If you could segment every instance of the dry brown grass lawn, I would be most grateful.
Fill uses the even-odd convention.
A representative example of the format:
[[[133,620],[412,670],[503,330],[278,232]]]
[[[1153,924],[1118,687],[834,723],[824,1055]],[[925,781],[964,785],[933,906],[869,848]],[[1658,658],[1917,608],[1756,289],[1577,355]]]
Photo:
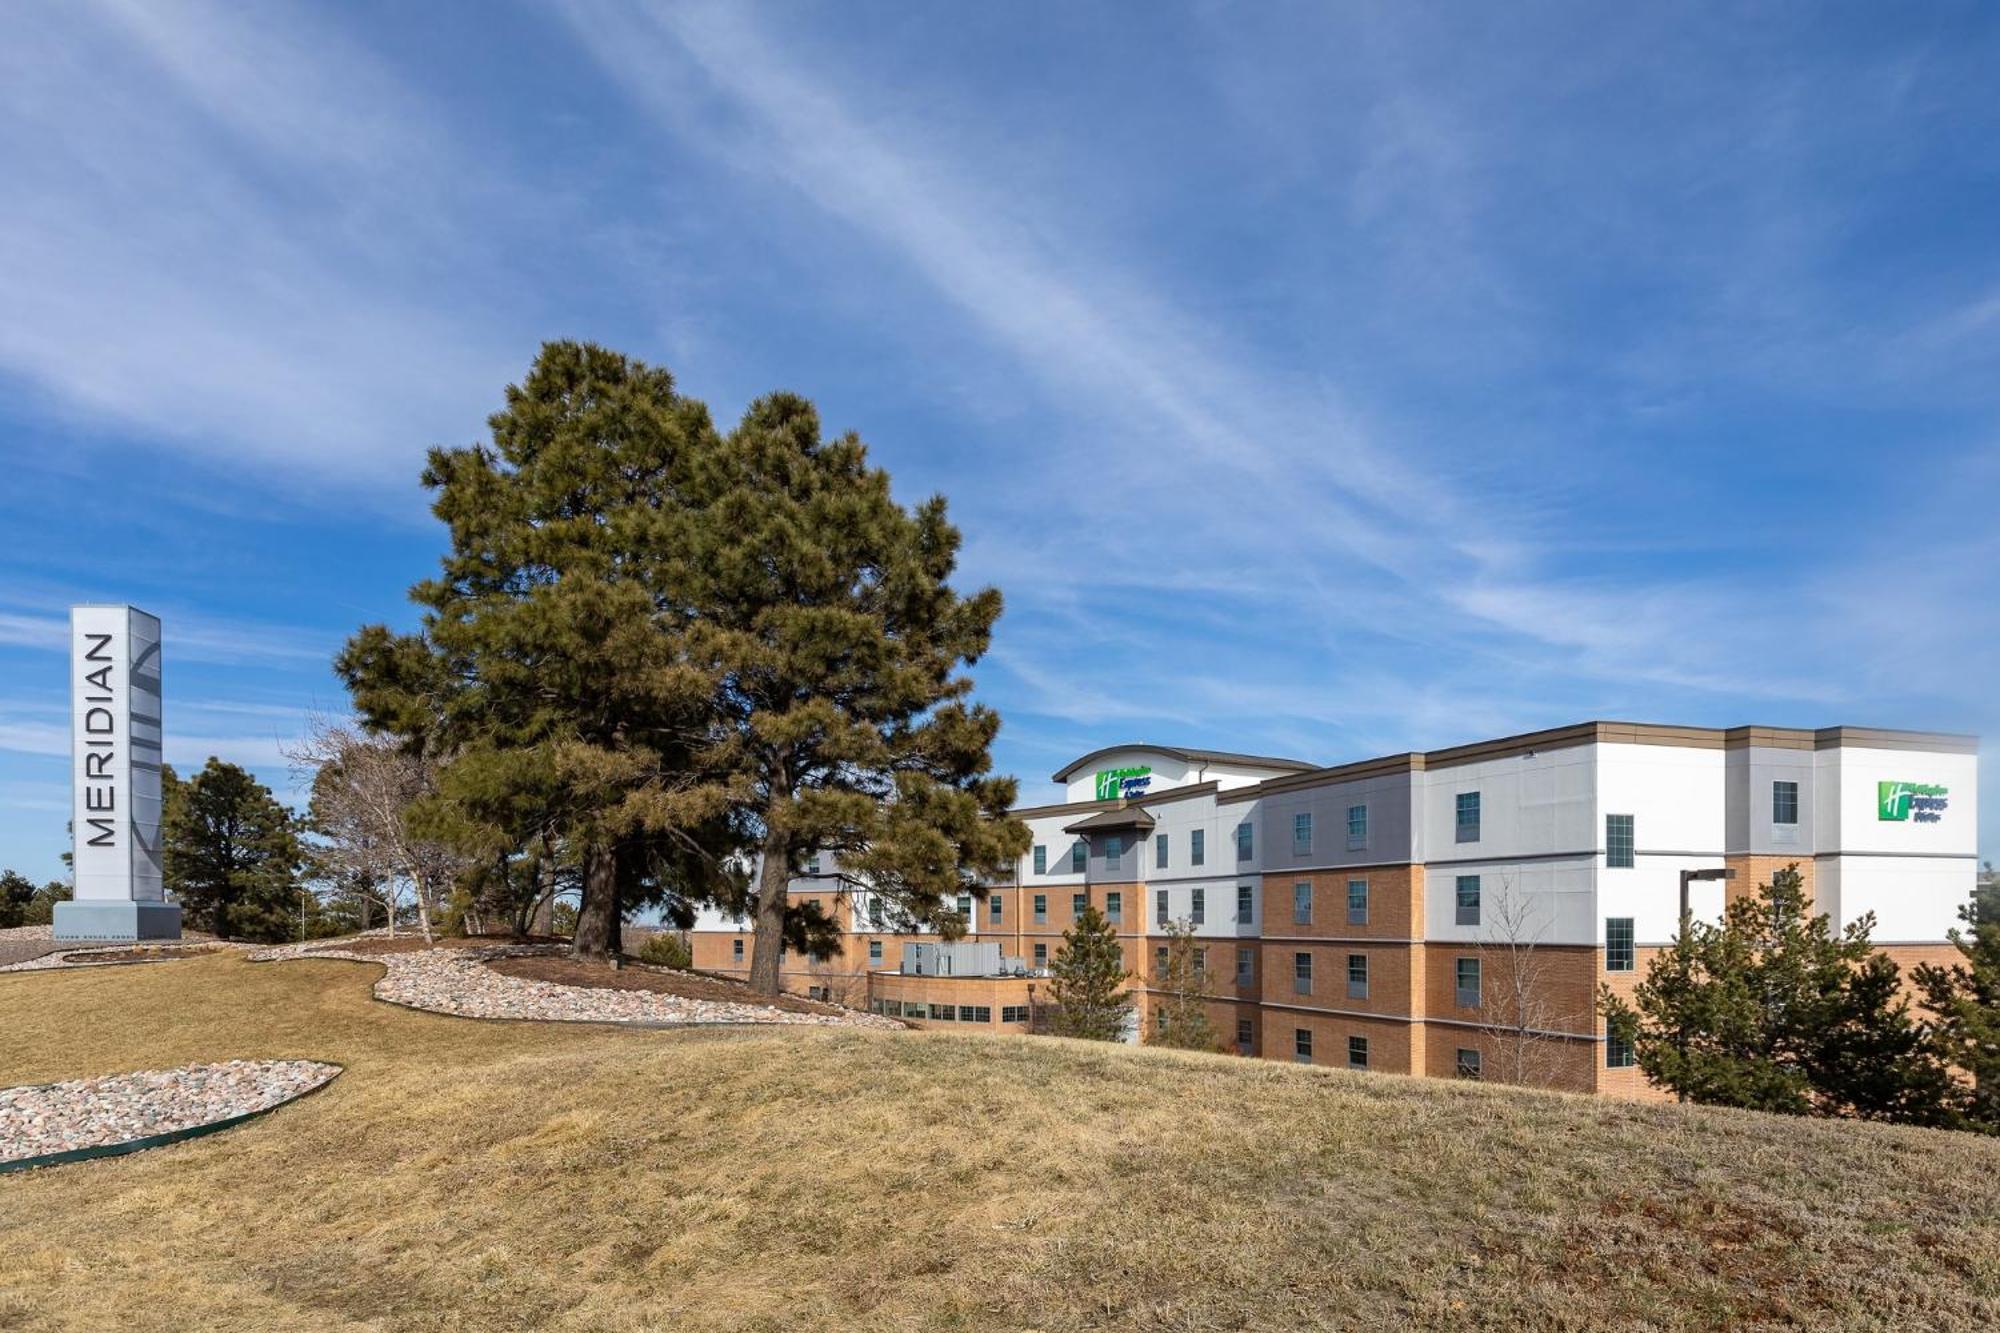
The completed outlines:
[[[0,1178],[0,1328],[986,1328],[1742,1328],[1762,1326],[1989,1329],[2000,1325],[2000,1143],[1965,1136],[1611,1102],[1025,1038],[792,1030],[666,1032],[479,1022],[415,1013],[370,1001],[374,966],[332,961],[254,964],[218,957],[153,966],[0,976],[0,1085],[236,1056],[310,1056],[348,1069],[327,1091],[218,1137],[125,1158]]]

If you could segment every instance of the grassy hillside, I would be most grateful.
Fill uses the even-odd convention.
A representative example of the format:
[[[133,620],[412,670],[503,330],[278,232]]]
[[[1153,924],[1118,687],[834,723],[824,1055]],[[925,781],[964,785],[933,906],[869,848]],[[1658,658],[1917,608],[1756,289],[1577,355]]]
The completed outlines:
[[[370,1001],[373,966],[335,961],[252,965],[235,958],[0,978],[0,1086],[230,1056],[311,1056],[348,1066],[333,1087],[238,1131],[130,1158],[0,1178],[0,1328],[977,1327],[1808,1327],[1989,1328],[2000,1324],[2000,1143],[1963,1136],[1609,1102],[1035,1039],[818,1031],[646,1032],[486,1023],[415,1014]]]

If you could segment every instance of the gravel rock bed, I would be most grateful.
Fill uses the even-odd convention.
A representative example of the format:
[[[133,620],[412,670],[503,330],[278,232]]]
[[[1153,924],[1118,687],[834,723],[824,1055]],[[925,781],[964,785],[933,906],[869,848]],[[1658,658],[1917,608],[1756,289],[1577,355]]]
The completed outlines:
[[[190,1129],[262,1111],[323,1085],[341,1071],[336,1065],[306,1060],[234,1060],[162,1070],[110,1075],[43,1085],[0,1089],[0,1163],[87,1148],[107,1146]]]
[[[0,942],[15,941],[36,941],[53,939],[53,927],[49,925],[34,925],[0,929]]]
[[[901,1031],[903,1024],[861,1011],[820,1014],[798,1013],[758,1004],[695,999],[644,991],[576,987],[505,975],[483,965],[490,959],[542,955],[559,951],[559,946],[505,946],[488,949],[436,949],[417,952],[367,955],[331,947],[313,947],[311,942],[256,951],[248,955],[251,962],[306,958],[334,958],[382,964],[387,971],[373,989],[378,999],[442,1014],[471,1018],[603,1022],[661,1025],[775,1024],[868,1027]]]
[[[129,955],[136,949],[144,949],[156,943],[163,948],[183,949],[198,946],[206,952],[222,949],[241,949],[249,947],[236,942],[218,941],[140,941],[89,945],[73,948],[60,948],[23,961],[0,966],[0,973],[116,965],[155,961],[185,961],[185,955],[166,956],[156,960],[140,959],[122,956],[93,960],[93,955]]]

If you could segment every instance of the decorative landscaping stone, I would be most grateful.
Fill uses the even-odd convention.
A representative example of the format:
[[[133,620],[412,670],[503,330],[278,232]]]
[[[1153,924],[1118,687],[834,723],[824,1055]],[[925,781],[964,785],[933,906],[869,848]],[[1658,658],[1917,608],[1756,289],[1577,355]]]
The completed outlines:
[[[165,1070],[120,1074],[48,1084],[0,1089],[0,1167],[16,1161],[121,1144],[185,1131],[267,1110],[324,1084],[340,1072],[339,1066],[308,1060],[234,1060]]]
[[[234,942],[216,941],[198,941],[190,943],[155,943],[139,941],[56,949],[22,961],[0,966],[0,973],[129,964],[133,963],[173,961],[221,949],[241,949],[253,947]]]
[[[379,999],[433,1012],[470,1018],[605,1022],[662,1025],[786,1024],[904,1029],[897,1021],[854,1010],[813,1013],[794,1012],[754,1003],[695,999],[647,991],[577,987],[504,975],[484,966],[489,959],[544,955],[560,951],[560,946],[501,946],[490,948],[440,948],[398,953],[368,954],[309,943],[260,950],[249,955],[252,962],[307,958],[333,958],[378,963],[388,969],[373,991]]]

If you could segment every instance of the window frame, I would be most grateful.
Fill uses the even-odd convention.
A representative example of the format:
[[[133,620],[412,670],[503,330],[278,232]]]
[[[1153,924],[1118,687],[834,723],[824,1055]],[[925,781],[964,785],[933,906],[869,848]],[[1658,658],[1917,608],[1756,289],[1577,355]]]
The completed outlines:
[[[1201,829],[1190,830],[1190,867],[1198,867],[1205,865],[1205,830]]]
[[[1043,844],[1036,844],[1033,848],[1032,862],[1034,875],[1047,875],[1047,846]]]
[[[1154,851],[1155,869],[1164,869],[1169,867],[1170,853],[1170,834],[1163,832],[1155,834],[1154,843]]]
[[[1477,1010],[1483,1006],[1483,972],[1482,961],[1477,957],[1457,956],[1454,965],[1454,984],[1455,1000],[1457,1008]],[[1472,985],[1467,986],[1466,981],[1469,974]]]
[[[1104,914],[1106,921],[1115,924],[1122,924],[1122,891],[1107,891]]]
[[[1636,970],[1635,919],[1630,917],[1606,917],[1605,922],[1605,972],[1629,973]],[[1616,937],[1619,933],[1623,935],[1622,944]],[[1614,931],[1614,926],[1622,926],[1622,931]]]
[[[1772,787],[1771,821],[1774,827],[1797,828],[1800,823],[1799,814],[1800,783],[1796,780],[1773,779]],[[1781,815],[1788,803],[1791,818],[1785,818]],[[1783,795],[1789,800],[1780,800]]]
[[[1245,819],[1236,826],[1235,837],[1238,864],[1253,862],[1255,854],[1254,846],[1255,842],[1252,821]]]
[[[1124,851],[1123,834],[1106,834],[1104,840],[1104,859],[1107,872],[1122,870],[1122,862]]]
[[[1368,806],[1366,802],[1347,807],[1347,828],[1346,841],[1348,850],[1364,850],[1368,844],[1369,828]]]
[[[1313,966],[1311,951],[1295,951],[1294,958],[1293,991],[1297,994],[1310,996],[1313,992]]]
[[[1369,1065],[1369,1042],[1366,1036],[1351,1033],[1348,1039],[1348,1067],[1355,1069],[1367,1069]]]
[[[1455,1048],[1455,1077],[1472,1081],[1481,1081],[1483,1073],[1481,1052],[1476,1048]]]
[[[1079,838],[1072,844],[1070,858],[1070,873],[1086,873],[1088,866],[1088,845],[1085,839]]]
[[[1314,1059],[1312,1031],[1308,1028],[1294,1028],[1294,1054],[1293,1058],[1295,1063],[1312,1064]]]
[[[1482,922],[1483,888],[1479,874],[1455,876],[1455,903],[1454,926],[1480,926]],[[1468,902],[1468,884],[1470,888],[1470,898]]]
[[[1294,812],[1293,827],[1293,856],[1307,856],[1311,854],[1313,843],[1313,814],[1309,811]]]
[[[1482,795],[1480,791],[1458,792],[1455,797],[1455,843],[1476,843],[1481,841],[1482,823]]]
[[[1205,889],[1197,887],[1191,890],[1190,903],[1190,920],[1193,925],[1200,925],[1205,924]]]
[[[1047,924],[1047,894],[1039,893],[1032,896],[1032,924]]]
[[[1348,953],[1346,963],[1347,985],[1347,999],[1369,999],[1369,987],[1370,973],[1368,955],[1364,953]],[[1357,978],[1357,962],[1360,966]]]
[[[1605,851],[1607,868],[1636,868],[1636,820],[1634,815],[1627,814],[1606,813],[1605,818]]]
[[[1314,897],[1312,881],[1296,881],[1293,886],[1292,905],[1292,925],[1311,925],[1313,921]]]
[[[1360,877],[1347,879],[1347,923],[1351,925],[1368,925],[1369,921],[1371,896],[1368,877]],[[1359,888],[1359,898],[1357,904],[1356,889]]]
[[[1253,923],[1255,918],[1255,891],[1253,886],[1246,884],[1238,884],[1237,889],[1236,924],[1249,925]]]

